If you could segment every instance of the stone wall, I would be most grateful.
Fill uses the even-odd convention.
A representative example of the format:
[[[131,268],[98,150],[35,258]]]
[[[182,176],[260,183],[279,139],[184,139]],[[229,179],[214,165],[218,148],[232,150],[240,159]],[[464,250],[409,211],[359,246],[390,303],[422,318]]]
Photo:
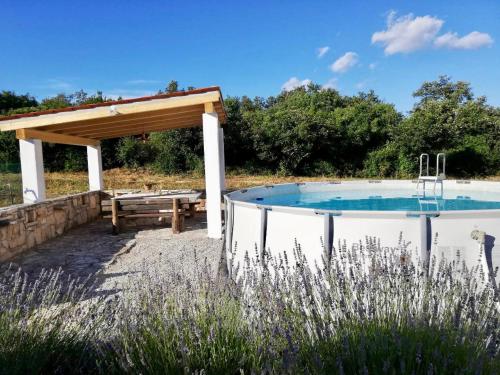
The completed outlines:
[[[27,205],[18,205],[0,209],[0,262],[6,261],[23,252],[50,239],[61,235],[70,228],[92,221],[99,217],[101,210],[101,192],[93,191],[44,201],[39,203]]]

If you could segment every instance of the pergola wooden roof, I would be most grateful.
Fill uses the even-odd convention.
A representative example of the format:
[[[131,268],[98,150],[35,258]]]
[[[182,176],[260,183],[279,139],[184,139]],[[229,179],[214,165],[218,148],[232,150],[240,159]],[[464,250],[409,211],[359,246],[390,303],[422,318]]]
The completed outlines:
[[[39,139],[46,142],[76,145],[98,145],[100,140],[141,134],[172,129],[198,126],[202,126],[202,114],[208,112],[216,112],[221,123],[225,123],[226,117],[224,109],[222,96],[219,86],[131,99],[114,101],[10,116],[0,118],[0,131],[16,131],[17,139]]]

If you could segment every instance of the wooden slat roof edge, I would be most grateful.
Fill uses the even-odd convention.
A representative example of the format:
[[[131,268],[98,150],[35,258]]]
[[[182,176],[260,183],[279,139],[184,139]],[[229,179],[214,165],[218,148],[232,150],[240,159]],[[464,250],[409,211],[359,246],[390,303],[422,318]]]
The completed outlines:
[[[223,99],[221,90],[219,86],[213,86],[211,87],[201,88],[192,90],[180,91],[172,93],[155,95],[135,98],[118,100],[92,104],[88,104],[77,106],[33,112],[8,116],[0,116],[0,131],[2,130],[1,123],[3,121],[15,120],[23,118],[35,117],[44,115],[68,112],[73,112],[78,110],[98,108],[101,107],[108,107],[113,105],[128,104],[143,102],[159,99],[163,99],[193,95],[197,94],[201,94],[218,91],[220,96],[221,103],[223,104]],[[224,111],[224,106],[222,106],[222,110]]]

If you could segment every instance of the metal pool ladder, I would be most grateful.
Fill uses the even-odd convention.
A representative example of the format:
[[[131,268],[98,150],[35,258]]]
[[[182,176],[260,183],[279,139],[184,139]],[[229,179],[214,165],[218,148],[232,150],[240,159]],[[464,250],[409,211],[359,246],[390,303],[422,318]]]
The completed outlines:
[[[436,186],[439,182],[441,191],[441,197],[443,194],[443,182],[446,178],[445,170],[446,166],[446,155],[443,153],[438,153],[436,159],[436,175],[434,176],[429,175],[429,155],[426,153],[422,153],[420,156],[420,170],[418,179],[417,184],[417,192],[419,191],[420,183],[423,182],[423,189],[424,195],[426,190],[426,182],[433,182],[433,193],[435,196],[436,190]],[[443,168],[440,171],[440,165]],[[424,168],[424,162],[425,164],[425,171]]]

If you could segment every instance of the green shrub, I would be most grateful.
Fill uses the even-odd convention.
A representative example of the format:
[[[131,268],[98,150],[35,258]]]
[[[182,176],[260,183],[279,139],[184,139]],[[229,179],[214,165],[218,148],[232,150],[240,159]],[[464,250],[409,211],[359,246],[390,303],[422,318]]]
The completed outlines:
[[[194,171],[199,173],[203,173],[203,159],[202,132],[201,128],[191,128],[187,129],[180,129],[151,134],[151,142],[154,146],[156,150],[154,169],[159,172],[169,174]]]
[[[137,168],[142,167],[150,163],[156,151],[154,146],[149,142],[144,142],[134,137],[124,137],[126,138],[121,138],[117,146],[117,159],[126,167],[133,168]]]
[[[86,149],[81,147],[77,149],[72,148],[65,153],[64,168],[65,171],[75,172],[78,171],[83,171],[87,170],[88,165],[87,167]]]

